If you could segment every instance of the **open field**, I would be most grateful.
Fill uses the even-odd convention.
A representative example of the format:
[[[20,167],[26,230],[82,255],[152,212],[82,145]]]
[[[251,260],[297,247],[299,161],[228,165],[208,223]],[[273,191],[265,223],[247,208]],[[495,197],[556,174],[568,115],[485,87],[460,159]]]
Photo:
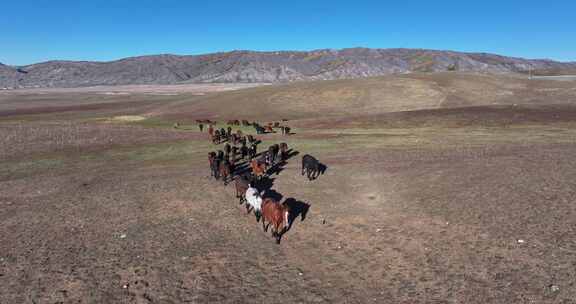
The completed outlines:
[[[76,91],[0,95],[0,303],[538,303],[576,303],[576,164],[572,159],[576,152],[576,86],[574,82],[538,81],[504,77],[450,74],[415,74],[403,76],[266,86],[230,92],[206,92],[205,97],[186,92],[175,95],[107,95]],[[269,121],[286,117],[294,135],[269,134],[256,136],[264,141],[260,149],[281,141],[300,153],[269,181],[276,195],[311,205],[305,217],[299,216],[278,246],[234,196],[234,185],[225,186],[209,177],[207,153],[216,148],[193,122],[201,118]],[[300,159],[303,154],[312,154],[328,166],[326,173],[311,183],[300,175]],[[180,129],[171,128],[176,121],[183,123]],[[242,127],[243,132],[254,134],[253,129]]]

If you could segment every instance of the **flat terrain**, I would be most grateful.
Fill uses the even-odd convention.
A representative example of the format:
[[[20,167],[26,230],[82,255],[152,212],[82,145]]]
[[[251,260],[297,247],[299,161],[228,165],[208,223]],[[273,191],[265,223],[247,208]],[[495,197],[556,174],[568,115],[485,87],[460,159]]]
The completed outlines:
[[[576,163],[571,160],[576,151],[576,83],[568,81],[532,81],[513,78],[459,74],[413,74],[404,76],[267,86],[228,92],[177,91],[175,95],[157,95],[134,92],[127,95],[92,92],[35,92],[0,94],[0,303],[504,303],[576,303]],[[260,134],[264,147],[283,141],[299,153],[268,180],[272,195],[309,205],[308,213],[299,215],[278,246],[235,198],[233,185],[225,186],[209,177],[207,152],[217,149],[194,123],[195,118],[259,120],[265,122],[286,117],[294,135]],[[312,154],[328,166],[325,174],[311,182],[300,175],[300,159],[303,154]],[[183,125],[178,130],[171,127],[177,120]]]

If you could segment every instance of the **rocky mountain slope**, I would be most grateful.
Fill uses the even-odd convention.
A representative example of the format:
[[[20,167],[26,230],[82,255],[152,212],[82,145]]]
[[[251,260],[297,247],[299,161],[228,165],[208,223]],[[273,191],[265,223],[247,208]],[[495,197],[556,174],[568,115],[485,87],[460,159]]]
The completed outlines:
[[[179,56],[175,55],[159,55],[135,57],[108,62],[62,61],[52,61],[19,67],[12,67],[0,64],[0,88],[59,87],[74,87],[102,85],[151,84],[165,84],[215,82],[285,82],[307,80],[323,80],[367,77],[412,72],[464,71],[469,72],[496,73],[525,73],[532,68],[536,74],[568,74],[576,71],[576,62],[567,63],[548,60],[532,60],[501,56],[492,54],[412,49],[375,49],[355,48],[338,50],[292,51],[270,52],[240,51],[202,55]]]

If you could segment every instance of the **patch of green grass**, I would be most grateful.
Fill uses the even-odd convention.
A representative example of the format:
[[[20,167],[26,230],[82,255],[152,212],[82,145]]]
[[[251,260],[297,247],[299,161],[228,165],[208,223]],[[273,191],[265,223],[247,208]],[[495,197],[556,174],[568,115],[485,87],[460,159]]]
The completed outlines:
[[[16,179],[31,175],[38,172],[55,169],[64,165],[65,161],[62,157],[57,157],[43,158],[39,157],[37,158],[24,160],[22,161],[0,161],[0,179],[8,178],[12,179]]]

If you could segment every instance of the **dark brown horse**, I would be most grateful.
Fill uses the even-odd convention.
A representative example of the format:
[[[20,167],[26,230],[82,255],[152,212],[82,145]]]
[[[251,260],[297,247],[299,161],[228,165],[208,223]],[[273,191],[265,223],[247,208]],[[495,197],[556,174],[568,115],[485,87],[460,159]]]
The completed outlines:
[[[232,167],[230,163],[227,159],[224,159],[224,160],[220,162],[219,169],[219,174],[222,179],[225,186],[227,185],[229,181],[228,179],[231,178],[232,172]]]
[[[288,149],[288,145],[285,143],[281,143],[279,144],[280,154],[280,160],[282,161],[286,160],[287,156]]]
[[[212,176],[216,178],[217,178],[218,174],[218,168],[217,164],[218,160],[217,157],[216,152],[210,152],[209,154],[208,152],[208,157],[211,175],[212,178]]]
[[[265,198],[262,203],[261,211],[262,213],[262,222],[264,231],[267,232],[268,226],[272,225],[272,236],[276,238],[276,243],[279,244],[283,233],[286,231],[289,225],[289,208],[283,204],[270,198]],[[268,222],[267,226],[265,222]]]
[[[239,202],[240,204],[245,203],[246,200],[245,195],[248,188],[249,188],[250,182],[247,177],[243,176],[238,176],[235,178],[235,182],[236,198],[239,198]]]

